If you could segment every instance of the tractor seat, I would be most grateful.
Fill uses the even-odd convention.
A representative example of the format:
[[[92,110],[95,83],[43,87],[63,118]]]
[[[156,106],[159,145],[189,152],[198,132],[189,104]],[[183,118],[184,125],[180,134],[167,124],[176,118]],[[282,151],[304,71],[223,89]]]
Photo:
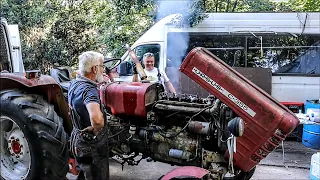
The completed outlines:
[[[71,72],[70,74],[71,70],[69,67],[58,67],[50,70],[50,74],[60,86],[62,90],[64,96],[67,98],[68,90],[69,87],[72,79]]]

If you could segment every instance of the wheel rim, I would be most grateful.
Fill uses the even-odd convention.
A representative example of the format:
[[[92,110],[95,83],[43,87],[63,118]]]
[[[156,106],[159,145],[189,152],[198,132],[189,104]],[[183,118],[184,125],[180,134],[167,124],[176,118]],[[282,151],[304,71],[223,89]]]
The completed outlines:
[[[31,168],[31,158],[29,146],[28,142],[19,126],[10,118],[6,116],[0,116],[0,123],[1,131],[0,135],[1,151],[1,177],[5,179],[25,179],[28,175]]]

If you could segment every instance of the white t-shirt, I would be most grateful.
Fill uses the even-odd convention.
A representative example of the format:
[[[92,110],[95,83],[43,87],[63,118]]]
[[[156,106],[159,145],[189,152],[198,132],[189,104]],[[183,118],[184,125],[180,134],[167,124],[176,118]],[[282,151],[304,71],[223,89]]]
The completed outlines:
[[[165,83],[169,81],[169,79],[166,74],[167,73],[165,73],[160,70],[159,70],[161,75],[160,78],[160,82],[158,82],[158,72],[157,68],[154,68],[150,71],[149,71],[145,69],[144,70],[147,76],[147,80],[150,80],[151,83],[157,83],[155,82],[161,83],[165,88]]]

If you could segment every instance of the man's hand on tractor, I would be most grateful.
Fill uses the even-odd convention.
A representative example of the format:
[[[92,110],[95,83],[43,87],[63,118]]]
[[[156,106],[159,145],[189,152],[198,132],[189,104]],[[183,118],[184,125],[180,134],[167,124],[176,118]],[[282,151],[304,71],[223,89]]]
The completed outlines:
[[[90,126],[86,127],[86,128],[81,130],[81,132],[93,132],[94,128],[91,126]]]
[[[101,130],[101,129],[98,130],[93,128],[93,126],[88,126],[88,127],[82,130],[81,129],[81,133],[87,132],[88,133],[92,133],[96,136]]]

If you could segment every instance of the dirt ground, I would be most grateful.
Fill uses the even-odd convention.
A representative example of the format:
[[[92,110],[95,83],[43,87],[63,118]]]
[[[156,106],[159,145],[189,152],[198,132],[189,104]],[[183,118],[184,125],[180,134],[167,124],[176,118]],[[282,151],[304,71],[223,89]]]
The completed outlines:
[[[284,149],[280,146],[263,160],[259,163],[253,176],[251,179],[256,180],[294,180],[292,179],[301,180],[305,180],[310,179],[309,172],[311,157],[317,150],[312,149],[304,147],[300,142],[284,141]],[[176,166],[172,166],[164,163],[156,162],[147,162],[143,159],[138,166],[131,166],[125,165],[123,171],[121,169],[121,165],[113,161],[110,162],[110,180],[157,180],[163,175],[178,167]],[[76,179],[76,177],[68,174],[68,179]],[[283,156],[283,151],[284,153],[284,159]]]
[[[140,165],[135,167],[129,166],[124,166],[123,172],[120,165],[114,162],[111,162],[110,167],[110,180],[157,180],[163,175],[177,167],[166,164],[158,162],[150,162],[142,161]],[[274,166],[258,165],[254,174],[251,180],[276,180],[274,179],[281,180],[306,180],[310,179],[309,176],[309,169],[298,168],[294,168],[288,167],[290,168]],[[76,176],[68,175],[68,179],[76,179]]]

